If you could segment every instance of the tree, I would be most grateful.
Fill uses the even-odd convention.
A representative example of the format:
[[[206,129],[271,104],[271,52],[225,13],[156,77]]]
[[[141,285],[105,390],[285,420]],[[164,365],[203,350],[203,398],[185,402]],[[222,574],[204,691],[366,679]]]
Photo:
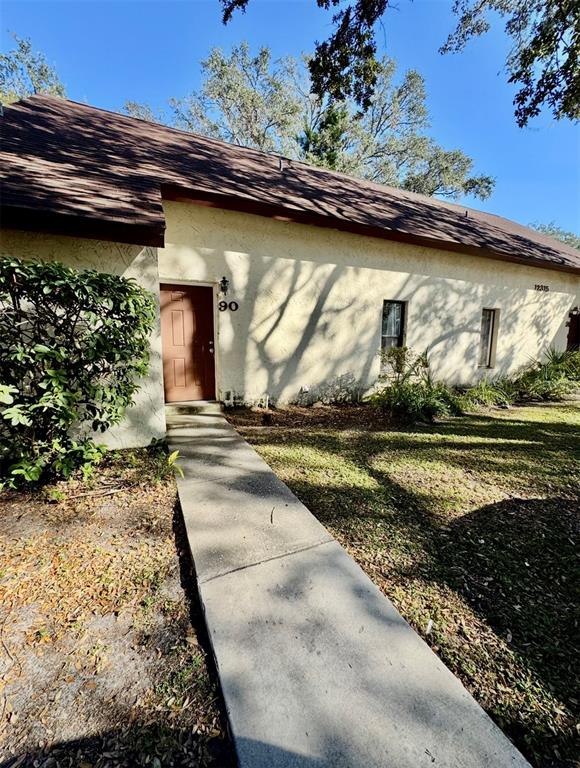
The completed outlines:
[[[313,92],[321,98],[327,96],[336,101],[342,101],[351,98],[365,111],[369,106],[377,79],[378,61],[376,57],[377,49],[375,37],[375,26],[389,5],[388,0],[357,0],[352,4],[337,12],[333,17],[334,31],[326,41],[316,43],[314,55],[309,63]],[[220,0],[223,11],[223,22],[227,25],[236,10],[245,11],[250,0]],[[342,0],[315,0],[318,6],[327,10],[342,4]]]
[[[395,62],[389,58],[378,62],[376,87],[366,112],[361,115],[354,99],[338,102],[328,98],[321,99],[311,93],[308,67],[290,58],[275,63],[268,48],[262,48],[256,57],[251,57],[247,44],[243,43],[226,56],[221,50],[214,49],[202,64],[204,81],[199,92],[194,92],[185,99],[172,99],[176,124],[183,128],[260,150],[272,151],[356,176],[430,195],[439,195],[453,198],[465,193],[485,199],[492,192],[494,181],[491,177],[471,175],[473,160],[459,150],[445,150],[426,134],[429,128],[424,79],[416,72],[410,70],[398,80]]]
[[[516,120],[521,127],[539,113],[543,105],[550,107],[556,119],[566,117],[576,121],[580,116],[580,3],[576,0],[454,0],[453,11],[460,16],[458,26],[441,48],[441,52],[461,51],[472,37],[483,34],[490,28],[489,13],[496,13],[507,18],[506,31],[514,42],[506,63],[510,82],[520,86],[514,101]],[[315,53],[309,64],[313,91],[321,98],[326,95],[336,102],[351,99],[364,111],[369,108],[378,79],[379,63],[377,58],[376,25],[389,7],[389,0],[353,0],[333,15],[333,31],[326,41],[316,43]],[[220,0],[224,23],[228,23],[237,10],[245,11],[250,0]],[[314,0],[319,7],[328,10],[345,5],[345,0]]]
[[[441,49],[442,53],[462,51],[470,39],[483,34],[490,29],[489,14],[495,12],[507,18],[505,30],[514,42],[506,63],[510,83],[521,86],[514,99],[516,121],[520,127],[539,114],[544,103],[550,108],[556,120],[565,117],[574,120],[580,119],[580,3],[576,0],[476,0],[455,0],[453,10],[459,17],[458,26]]]
[[[572,247],[580,250],[580,235],[573,232],[565,230],[557,225],[553,221],[547,224],[535,223],[530,224],[531,227],[540,232],[556,239]]]
[[[123,110],[128,116],[150,122],[159,123],[167,122],[162,114],[156,114],[152,108],[146,104],[142,104],[128,99],[125,104]]]
[[[284,154],[288,153],[288,140],[298,129],[301,106],[298,100],[290,70],[293,65],[291,60],[272,61],[270,49],[262,47],[256,56],[251,56],[247,42],[234,47],[228,58],[220,49],[214,48],[206,60],[201,62],[203,81],[202,89],[182,99],[172,99],[176,125],[184,129],[219,138],[225,141],[266,151],[275,151]]]
[[[353,99],[341,105],[341,123],[343,134],[336,140],[339,151],[331,167],[376,182],[404,188],[418,193],[454,198],[466,193],[483,199],[491,195],[495,182],[490,176],[471,176],[473,160],[460,150],[445,150],[432,138],[427,135],[430,126],[426,100],[425,82],[418,72],[411,70],[397,79],[396,63],[392,59],[384,58],[378,64],[376,86],[367,111],[360,114]],[[321,117],[320,122],[327,143],[332,136],[329,132],[325,117],[328,111],[338,109],[331,100],[326,107],[318,101]],[[323,156],[317,158],[311,149],[305,159],[327,165]],[[326,146],[326,158],[330,152]]]
[[[16,45],[15,49],[8,52],[0,54],[0,102],[9,103],[37,94],[48,94],[65,98],[65,89],[56,72],[47,62],[44,54],[33,51],[31,40],[13,35]]]
[[[343,104],[330,103],[324,110],[319,110],[318,117],[314,124],[305,122],[303,132],[297,136],[297,141],[304,160],[322,166],[335,170],[340,169],[344,157],[348,151],[349,115],[347,107]]]

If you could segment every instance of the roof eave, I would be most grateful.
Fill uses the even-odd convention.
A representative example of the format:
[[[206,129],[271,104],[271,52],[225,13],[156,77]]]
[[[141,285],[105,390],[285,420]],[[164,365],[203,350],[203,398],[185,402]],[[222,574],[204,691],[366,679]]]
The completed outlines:
[[[518,257],[484,245],[479,246],[440,239],[360,223],[325,215],[295,210],[281,205],[275,206],[247,198],[242,198],[210,192],[195,191],[171,185],[162,185],[162,199],[252,214],[283,221],[287,221],[332,229],[387,240],[492,259],[526,266],[563,272],[580,275],[580,267],[558,262],[538,259],[532,256]]]
[[[151,223],[128,223],[102,218],[93,218],[80,215],[62,214],[4,205],[0,209],[0,224],[3,229],[12,229],[83,238],[151,247],[164,247],[165,224]]]

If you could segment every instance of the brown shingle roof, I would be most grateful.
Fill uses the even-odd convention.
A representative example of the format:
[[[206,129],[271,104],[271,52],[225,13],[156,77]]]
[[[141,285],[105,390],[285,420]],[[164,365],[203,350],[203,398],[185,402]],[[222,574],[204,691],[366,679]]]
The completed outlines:
[[[182,197],[220,206],[430,246],[580,273],[580,252],[557,241],[506,219],[427,197],[384,186],[270,155],[58,98],[36,96],[5,108],[2,122],[2,226],[47,230],[145,244],[162,245],[165,226],[162,199]]]

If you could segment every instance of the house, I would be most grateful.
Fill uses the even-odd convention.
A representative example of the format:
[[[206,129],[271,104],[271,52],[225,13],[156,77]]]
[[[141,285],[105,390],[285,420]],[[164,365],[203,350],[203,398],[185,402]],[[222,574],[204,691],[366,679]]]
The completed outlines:
[[[141,445],[165,433],[164,402],[215,398],[227,402],[288,402],[351,397],[372,387],[379,373],[381,348],[403,344],[429,353],[434,375],[453,384],[470,384],[485,376],[509,374],[553,345],[561,349],[576,339],[580,298],[580,252],[506,219],[300,163],[61,99],[38,95],[4,108],[2,120],[2,253],[20,257],[50,259],[133,277],[158,297],[161,317],[152,341],[152,369],[124,423],[109,435],[110,445]]]

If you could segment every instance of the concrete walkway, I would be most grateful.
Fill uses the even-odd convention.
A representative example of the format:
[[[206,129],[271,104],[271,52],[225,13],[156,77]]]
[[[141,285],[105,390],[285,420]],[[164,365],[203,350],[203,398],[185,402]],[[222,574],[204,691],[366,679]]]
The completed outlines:
[[[180,450],[184,478],[178,480],[179,495],[196,570],[199,590],[241,768],[438,768],[522,768],[527,762],[339,544],[225,420],[216,405],[172,406],[167,410],[171,450]]]

